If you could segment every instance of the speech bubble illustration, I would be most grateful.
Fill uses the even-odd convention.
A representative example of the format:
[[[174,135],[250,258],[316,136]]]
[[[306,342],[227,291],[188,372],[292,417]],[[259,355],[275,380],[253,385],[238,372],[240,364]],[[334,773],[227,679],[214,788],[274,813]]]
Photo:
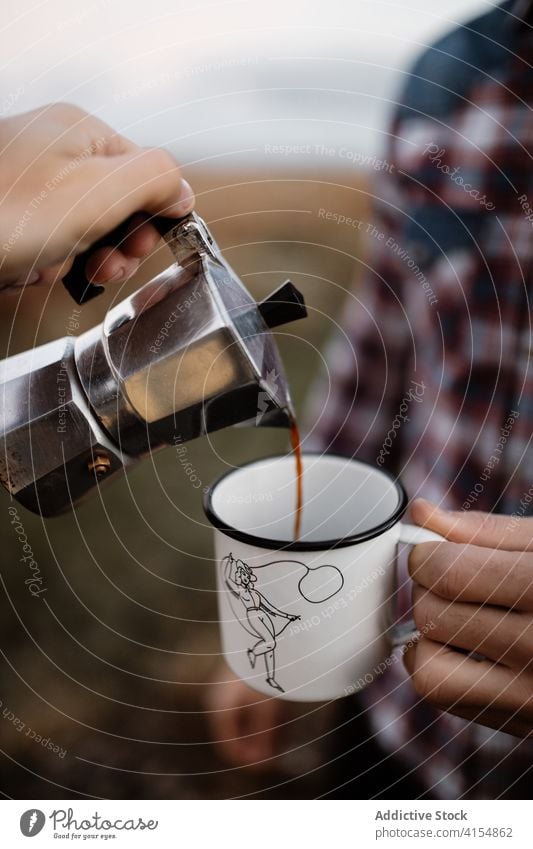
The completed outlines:
[[[344,584],[344,579],[342,574],[338,568],[332,565],[326,564],[315,567],[306,567],[306,572],[298,583],[298,588],[300,593],[304,599],[311,603],[322,603],[328,600],[341,590]]]

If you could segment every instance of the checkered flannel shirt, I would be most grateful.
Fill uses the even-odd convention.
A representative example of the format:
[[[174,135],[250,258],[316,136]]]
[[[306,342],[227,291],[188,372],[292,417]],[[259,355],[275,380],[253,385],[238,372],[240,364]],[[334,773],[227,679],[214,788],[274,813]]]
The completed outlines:
[[[394,166],[381,174],[373,189],[374,202],[366,237],[371,251],[362,282],[346,300],[341,332],[331,343],[326,357],[330,370],[328,384],[313,394],[319,404],[311,411],[312,439],[326,449],[382,465],[400,476],[411,497],[421,495],[449,507],[528,515],[533,512],[533,372],[530,367],[533,236],[533,88],[531,3],[508,2],[443,38],[423,54],[410,73],[390,130],[387,160]],[[423,783],[428,798],[486,798],[523,793],[524,777],[533,765],[533,744],[438,712],[418,699],[400,661],[361,694],[379,746],[399,759]],[[405,579],[404,606],[411,604]]]

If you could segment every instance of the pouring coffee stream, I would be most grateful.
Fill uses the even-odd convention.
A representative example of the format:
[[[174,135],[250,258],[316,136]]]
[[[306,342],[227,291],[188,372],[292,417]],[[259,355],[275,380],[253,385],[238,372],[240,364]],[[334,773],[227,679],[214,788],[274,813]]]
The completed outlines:
[[[0,429],[3,444],[0,453],[0,482],[16,500],[32,511],[48,517],[66,511],[104,481],[162,447],[189,440],[235,424],[291,428],[298,466],[296,478],[298,494],[294,533],[298,535],[301,513],[301,463],[295,438],[294,407],[271,328],[307,316],[303,297],[289,281],[258,305],[223,257],[206,225],[194,212],[180,220],[164,218],[153,219],[175,257],[175,263],[124,301],[110,309],[102,323],[77,337],[67,336],[4,360],[0,368]],[[81,305],[104,290],[86,281],[84,256],[78,257],[64,282],[72,297]],[[101,241],[101,245],[120,244],[128,223]]]
[[[295,459],[296,471],[296,502],[293,537],[295,541],[300,540],[303,511],[303,467],[301,441],[299,427],[293,413],[290,424],[290,436],[291,444]]]

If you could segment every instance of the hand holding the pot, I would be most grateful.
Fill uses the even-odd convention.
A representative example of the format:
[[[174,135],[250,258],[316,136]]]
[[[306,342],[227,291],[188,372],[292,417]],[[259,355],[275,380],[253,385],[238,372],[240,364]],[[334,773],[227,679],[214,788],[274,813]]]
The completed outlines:
[[[419,500],[413,504],[413,521],[446,537],[446,542],[421,543],[412,550],[409,561],[410,574],[415,583],[413,594],[415,623],[424,636],[407,650],[404,659],[417,693],[437,707],[461,717],[519,736],[527,736],[533,732],[533,519],[481,513],[443,511],[428,502]],[[469,653],[480,655],[483,659],[474,659]]]
[[[98,239],[111,231],[137,211],[180,217],[193,210],[194,198],[191,188],[181,177],[179,169],[173,157],[163,149],[142,148],[125,138],[99,119],[70,104],[53,104],[32,112],[0,120],[0,231],[2,235],[0,273],[0,289],[34,283],[49,283],[64,276],[72,265],[74,255],[85,251]],[[86,272],[89,279],[96,282],[121,281],[132,275],[138,267],[139,259],[153,250],[160,238],[156,230],[140,215],[120,248],[99,248],[88,258]]]

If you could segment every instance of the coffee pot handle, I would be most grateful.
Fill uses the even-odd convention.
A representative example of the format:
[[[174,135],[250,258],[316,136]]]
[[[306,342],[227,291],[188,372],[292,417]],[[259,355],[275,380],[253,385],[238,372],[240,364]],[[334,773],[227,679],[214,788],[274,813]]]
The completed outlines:
[[[102,247],[120,247],[131,231],[132,226],[139,213],[135,213],[110,232],[93,243],[90,248],[75,257],[72,267],[62,280],[63,284],[76,303],[81,305],[86,303],[104,292],[104,286],[90,282],[86,275],[86,263],[90,254]],[[163,237],[183,219],[170,218],[162,216],[146,216]]]

